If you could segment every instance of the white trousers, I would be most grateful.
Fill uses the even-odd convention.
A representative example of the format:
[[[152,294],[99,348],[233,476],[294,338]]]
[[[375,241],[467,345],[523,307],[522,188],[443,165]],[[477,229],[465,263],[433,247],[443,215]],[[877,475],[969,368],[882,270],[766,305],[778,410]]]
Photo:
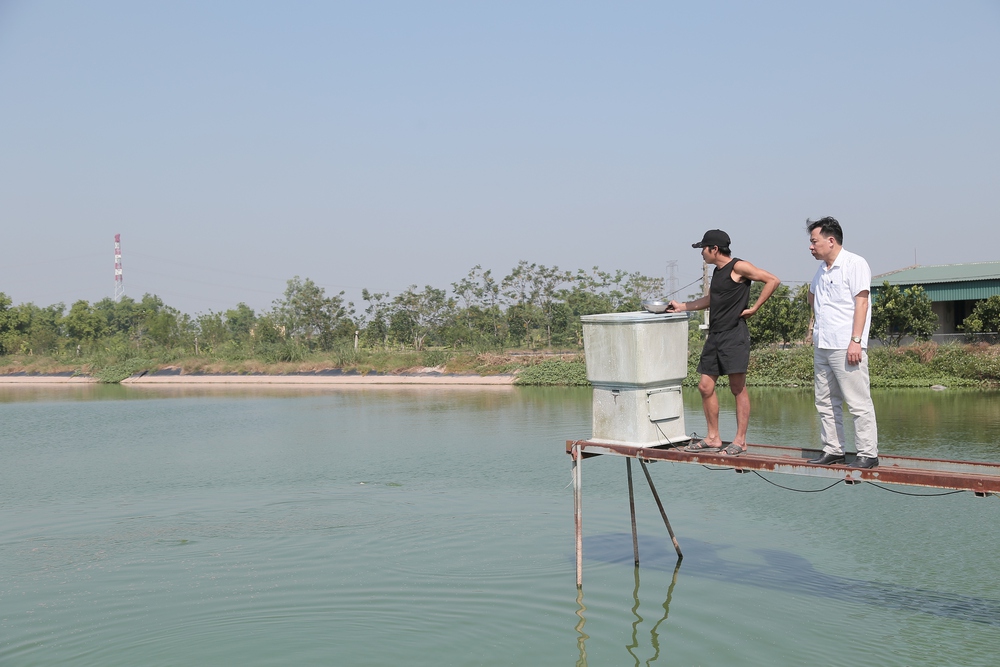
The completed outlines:
[[[814,376],[815,404],[820,417],[823,451],[830,454],[843,455],[846,442],[843,425],[843,405],[845,401],[854,420],[855,442],[858,455],[866,457],[878,457],[876,415],[871,397],[867,351],[863,350],[861,364],[847,365],[847,351],[814,348]]]

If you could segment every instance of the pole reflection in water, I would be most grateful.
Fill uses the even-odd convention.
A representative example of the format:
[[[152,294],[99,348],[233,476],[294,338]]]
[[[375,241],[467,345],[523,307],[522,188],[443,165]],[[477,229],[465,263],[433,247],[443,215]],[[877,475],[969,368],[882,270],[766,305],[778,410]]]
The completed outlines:
[[[650,630],[650,642],[654,652],[653,656],[646,661],[647,665],[658,660],[660,654],[659,627],[669,617],[669,609],[674,589],[678,579],[678,573],[682,562],[678,560],[672,575],[671,583],[668,587],[666,598],[662,604],[663,614]],[[640,605],[639,596],[639,568],[635,568],[634,575],[635,585],[633,593],[634,604],[632,611],[636,619],[632,625],[632,643],[625,647],[635,661],[635,665],[640,665],[640,658],[633,652],[638,646],[638,628],[643,620],[638,611]]]
[[[581,587],[578,587],[578,592],[577,599],[578,609],[576,613],[580,620],[575,627],[578,635],[577,641],[579,653],[579,658],[577,662],[577,667],[587,667],[587,657],[585,643],[589,636],[584,632],[584,628],[586,621],[584,614],[586,608],[583,602],[583,591]]]
[[[681,560],[677,560],[667,592],[666,597],[662,605],[663,613],[650,630],[650,644],[653,650],[653,655],[644,663],[648,665],[657,661],[661,652],[659,628],[667,619],[674,589],[678,580],[678,575],[681,565]],[[639,612],[640,606],[639,590],[640,586],[640,568],[634,567],[633,606],[631,610],[635,619],[632,624],[631,643],[626,645],[626,649],[633,659],[636,666],[640,665],[641,658],[635,652],[639,645],[639,627],[645,620]],[[587,667],[586,640],[590,638],[584,631],[586,620],[584,613],[586,608],[583,602],[583,591],[580,587],[577,598],[578,609],[576,613],[580,620],[575,627],[578,634],[577,641],[579,653],[577,667]]]

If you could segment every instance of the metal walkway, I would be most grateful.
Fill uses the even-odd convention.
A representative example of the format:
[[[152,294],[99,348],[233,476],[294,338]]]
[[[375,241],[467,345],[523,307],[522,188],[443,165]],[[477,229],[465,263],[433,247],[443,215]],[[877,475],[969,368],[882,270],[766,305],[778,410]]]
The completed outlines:
[[[822,478],[848,484],[878,483],[972,492],[979,498],[1000,493],[1000,464],[879,455],[879,467],[868,469],[852,468],[846,465],[821,466],[807,463],[808,459],[819,457],[823,451],[779,446],[749,444],[746,453],[737,457],[714,453],[696,453],[683,451],[683,443],[678,447],[662,446],[646,447],[579,440],[566,442],[566,451],[572,458],[576,531],[577,585],[582,587],[582,460],[596,456],[617,456],[626,458],[635,563],[639,564],[631,467],[632,458],[639,461],[679,558],[683,556],[646,466],[648,462],[663,461],[700,465],[715,468],[732,468],[736,473],[755,472],[768,472]]]

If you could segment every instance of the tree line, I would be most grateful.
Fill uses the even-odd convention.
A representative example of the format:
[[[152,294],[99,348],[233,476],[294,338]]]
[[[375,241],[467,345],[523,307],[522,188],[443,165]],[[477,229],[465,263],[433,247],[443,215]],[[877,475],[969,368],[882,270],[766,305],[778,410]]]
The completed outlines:
[[[172,350],[234,359],[255,357],[270,361],[293,361],[308,353],[355,345],[371,349],[446,347],[491,350],[509,348],[579,348],[582,344],[581,315],[638,310],[642,300],[661,295],[665,281],[636,272],[591,270],[568,271],[522,260],[503,278],[477,265],[448,289],[412,285],[399,294],[363,289],[360,307],[344,299],[344,292],[330,293],[310,279],[297,276],[287,281],[286,290],[268,309],[258,312],[243,303],[223,311],[209,311],[192,316],[164,303],[160,297],[148,293],[138,300],[126,296],[117,301],[107,298],[91,303],[80,299],[68,308],[62,303],[41,307],[29,302],[15,306],[7,295],[0,292],[0,354],[86,355],[102,349],[127,347],[145,351]]]
[[[361,306],[344,300],[344,292],[331,294],[311,280],[293,277],[271,308],[258,313],[243,302],[225,311],[210,311],[191,316],[164,303],[157,295],[145,294],[139,301],[126,296],[117,301],[107,298],[91,303],[81,299],[67,308],[61,302],[43,308],[32,303],[13,305],[9,297],[0,292],[0,354],[86,355],[100,349],[171,350],[180,353],[209,354],[231,359],[258,358],[268,361],[293,361],[311,352],[358,346],[368,349],[425,349],[429,347],[463,348],[479,351],[513,348],[544,349],[578,349],[582,347],[581,315],[640,310],[642,300],[663,296],[664,280],[636,272],[591,270],[570,271],[522,261],[501,278],[477,265],[447,289],[413,285],[397,295],[363,289]],[[937,326],[929,298],[919,286],[901,290],[886,283],[873,295],[872,336],[896,345],[904,336],[927,339]],[[754,345],[787,345],[807,339],[809,325],[808,284],[793,290],[783,284],[748,323]],[[1000,296],[981,302],[965,322],[968,331],[996,331],[1000,321]],[[759,295],[760,283],[754,285],[751,301]]]

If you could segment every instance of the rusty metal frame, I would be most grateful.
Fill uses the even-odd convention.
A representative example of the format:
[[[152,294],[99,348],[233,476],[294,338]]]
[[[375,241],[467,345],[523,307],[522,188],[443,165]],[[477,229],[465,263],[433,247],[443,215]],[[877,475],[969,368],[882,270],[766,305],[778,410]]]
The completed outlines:
[[[808,459],[820,456],[823,451],[770,445],[749,444],[747,453],[737,457],[713,453],[698,453],[686,452],[681,448],[643,447],[634,445],[588,441],[568,441],[567,452],[571,445],[578,447],[581,458],[603,455],[621,456],[638,459],[645,462],[662,461],[731,468],[737,472],[756,471],[843,480],[850,484],[871,482],[974,492],[978,497],[1000,492],[1000,464],[879,455],[879,467],[869,469],[852,468],[846,465],[819,466],[807,463]]]
[[[808,459],[819,457],[823,451],[770,445],[749,444],[746,453],[737,457],[714,453],[695,453],[668,446],[645,447],[627,444],[577,440],[566,442],[566,451],[572,458],[576,544],[576,571],[578,589],[582,587],[582,461],[587,458],[605,455],[626,457],[626,463],[635,566],[639,564],[631,458],[639,461],[677,554],[679,564],[683,556],[647,467],[647,463],[663,461],[734,469],[738,473],[757,471],[839,480],[849,484],[868,482],[972,492],[979,497],[1000,493],[1000,464],[897,456],[879,456],[879,467],[868,469],[853,468],[846,465],[817,465],[808,463]]]

